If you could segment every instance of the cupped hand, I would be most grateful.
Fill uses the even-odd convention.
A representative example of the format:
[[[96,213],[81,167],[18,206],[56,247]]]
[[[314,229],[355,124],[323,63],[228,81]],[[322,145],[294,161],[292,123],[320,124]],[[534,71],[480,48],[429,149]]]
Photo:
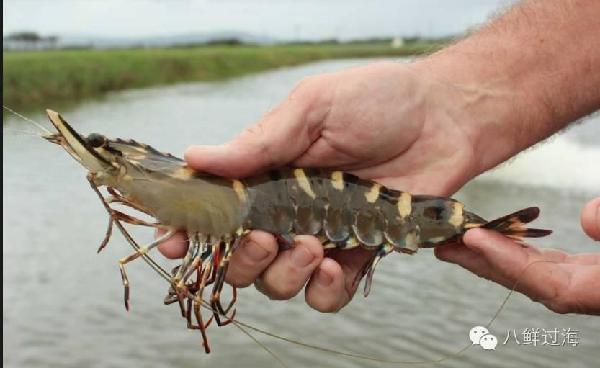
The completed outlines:
[[[462,116],[461,108],[467,101],[461,94],[419,73],[410,65],[387,62],[311,77],[302,81],[282,103],[232,141],[218,146],[192,146],[185,153],[186,162],[195,169],[233,178],[241,178],[284,165],[333,168],[350,171],[364,178],[375,180],[392,188],[419,193],[445,195],[452,193],[478,173],[473,139],[468,128],[468,117]],[[363,249],[333,251],[324,257],[321,243],[312,236],[296,236],[293,249],[279,252],[275,238],[265,232],[252,231],[233,255],[226,281],[240,288],[255,283],[258,289],[273,299],[288,299],[299,293],[305,286],[306,301],[311,307],[324,312],[336,311],[348,303],[355,292],[354,278],[371,254]],[[161,245],[159,249],[168,257],[182,257],[186,251],[185,239],[181,236]]]
[[[570,255],[561,251],[549,249],[541,250],[531,246],[524,247],[495,232],[481,229],[474,229],[467,232],[463,238],[464,245],[460,244],[447,245],[435,249],[435,254],[439,259],[457,264],[478,275],[511,289],[516,286],[516,290],[541,303],[557,313],[580,313],[600,315],[600,252]],[[581,222],[584,231],[593,239],[600,241],[600,197],[588,203],[582,211]]]

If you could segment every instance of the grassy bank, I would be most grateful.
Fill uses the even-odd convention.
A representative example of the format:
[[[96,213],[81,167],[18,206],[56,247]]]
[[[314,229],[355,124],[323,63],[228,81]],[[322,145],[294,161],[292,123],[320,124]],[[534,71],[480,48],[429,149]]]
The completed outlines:
[[[292,45],[278,46],[209,46],[189,48],[109,50],[75,50],[3,52],[3,104],[23,111],[66,102],[75,102],[85,98],[100,96],[109,91],[158,85],[184,81],[204,81],[224,79],[277,67],[294,65],[322,59],[389,56],[401,56],[421,54],[436,50],[442,45],[433,43],[411,43],[396,49],[390,47],[388,43],[374,44],[351,44]]]

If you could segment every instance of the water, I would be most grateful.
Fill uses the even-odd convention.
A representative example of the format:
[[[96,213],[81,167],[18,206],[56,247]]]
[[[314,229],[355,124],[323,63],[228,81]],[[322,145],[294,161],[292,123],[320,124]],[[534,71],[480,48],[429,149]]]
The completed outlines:
[[[161,304],[167,285],[142,262],[132,264],[129,269],[132,286],[132,310],[128,313],[123,309],[121,284],[116,260],[131,251],[119,234],[101,255],[94,253],[104,233],[107,220],[103,209],[84,178],[85,172],[60,149],[41,140],[15,133],[12,128],[24,129],[25,124],[11,117],[6,120],[4,133],[3,280],[3,360],[5,367],[140,367],[245,366],[253,367],[276,366],[275,361],[235,327],[211,328],[209,334],[214,353],[204,355],[198,331],[187,331],[176,307]],[[398,360],[431,360],[459,350],[468,342],[469,328],[489,321],[508,290],[475,276],[457,266],[439,262],[428,249],[413,257],[393,255],[381,262],[370,298],[357,295],[350,305],[337,314],[322,314],[308,309],[302,295],[288,302],[270,301],[252,288],[240,290],[237,307],[239,319],[269,331],[324,346]],[[331,71],[368,61],[348,60],[325,62],[279,70],[219,83],[197,83],[118,93],[98,101],[89,102],[62,113],[83,133],[100,132],[113,137],[131,137],[179,155],[191,143],[211,144],[226,141],[283,99],[299,79],[309,74]],[[468,184],[456,196],[482,216],[491,218],[530,205],[540,205],[543,216],[535,225],[556,230],[552,236],[534,242],[540,246],[559,248],[575,253],[600,250],[579,228],[579,210],[600,188],[600,120],[597,116]],[[600,321],[599,317],[555,314],[522,295],[514,295],[491,329],[501,342],[496,351],[484,351],[476,346],[442,365],[450,367],[482,367],[503,365],[557,367],[589,367],[600,361]],[[324,366],[363,367],[381,365],[338,357],[257,336],[291,366]],[[510,329],[519,334],[526,328],[577,330],[581,343],[575,347],[561,347],[502,344]],[[151,239],[150,231],[137,231],[140,240]],[[37,121],[45,121],[44,116],[33,116]]]

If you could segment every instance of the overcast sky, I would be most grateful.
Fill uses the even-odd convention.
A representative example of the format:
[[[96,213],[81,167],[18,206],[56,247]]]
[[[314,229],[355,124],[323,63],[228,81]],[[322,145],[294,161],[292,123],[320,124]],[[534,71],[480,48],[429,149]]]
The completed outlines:
[[[304,1],[282,0],[227,0],[223,1],[197,0],[80,0],[9,0],[3,2],[3,33],[26,30],[36,31],[44,35],[119,37],[140,37],[228,31],[239,31],[281,39],[312,39],[335,38],[345,39],[400,35],[440,36],[459,33],[485,22],[488,18],[513,2],[509,0],[422,0],[330,1],[316,0]]]

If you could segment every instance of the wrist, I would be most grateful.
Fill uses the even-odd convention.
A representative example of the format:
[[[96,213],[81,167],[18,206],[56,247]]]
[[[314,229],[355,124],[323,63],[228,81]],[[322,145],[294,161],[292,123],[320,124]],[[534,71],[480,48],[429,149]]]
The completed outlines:
[[[528,144],[520,141],[518,125],[524,119],[516,100],[525,105],[533,103],[525,103],[529,96],[519,96],[511,91],[510,84],[498,79],[494,80],[482,80],[472,73],[462,60],[451,61],[449,55],[438,62],[437,57],[424,59],[412,64],[411,68],[422,79],[428,81],[428,88],[426,108],[426,115],[433,124],[451,124],[465,136],[472,152],[473,161],[467,180],[474,177],[506,160],[528,146]]]
[[[413,64],[414,69],[438,82],[441,97],[437,103],[444,104],[447,99],[454,105],[454,114],[473,143],[474,151],[478,158],[478,169],[483,172],[553,134],[573,121],[594,111],[600,106],[600,74],[592,72],[600,67],[600,49],[591,45],[597,44],[595,29],[600,30],[596,15],[600,7],[600,2],[589,0],[579,0],[577,6],[565,7],[563,1],[551,2],[531,0],[519,4],[493,22],[463,40]]]

